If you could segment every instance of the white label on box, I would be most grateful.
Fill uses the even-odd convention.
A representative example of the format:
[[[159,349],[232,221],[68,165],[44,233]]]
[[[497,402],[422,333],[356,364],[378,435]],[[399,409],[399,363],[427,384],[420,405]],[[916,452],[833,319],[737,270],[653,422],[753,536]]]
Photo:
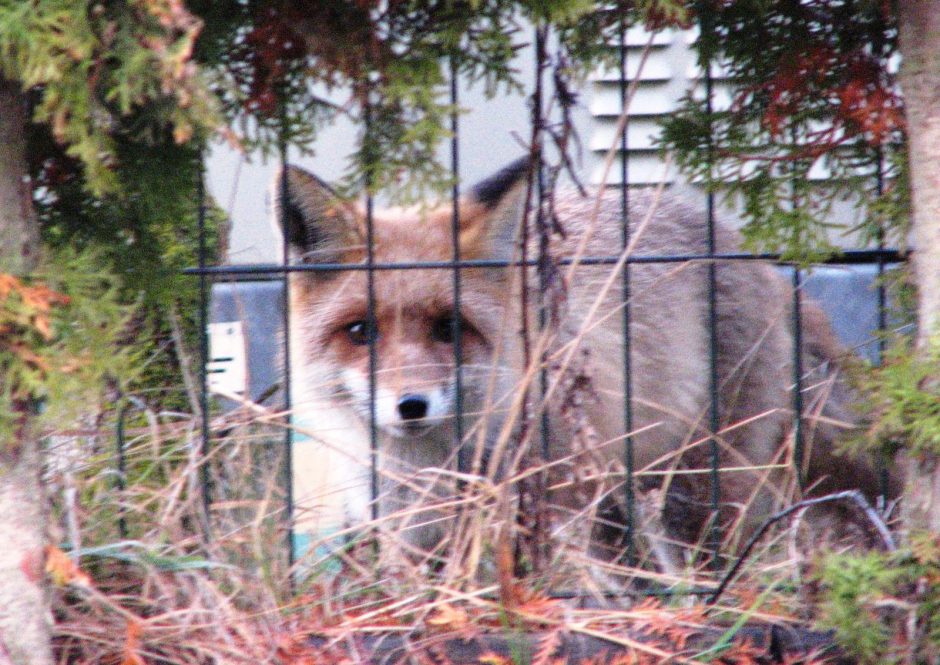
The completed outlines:
[[[209,360],[207,364],[208,384],[210,391],[244,396],[247,389],[247,362],[246,345],[242,321],[212,323],[208,324],[209,345]]]

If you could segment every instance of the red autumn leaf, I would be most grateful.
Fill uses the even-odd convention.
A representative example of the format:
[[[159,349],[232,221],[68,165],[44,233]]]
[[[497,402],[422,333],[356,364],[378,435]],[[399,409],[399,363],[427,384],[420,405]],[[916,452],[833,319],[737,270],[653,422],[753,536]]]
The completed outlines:
[[[142,625],[136,621],[129,621],[127,625],[125,643],[121,665],[146,665],[144,659],[138,654],[141,644],[141,637],[143,630]]]
[[[46,546],[46,557],[45,570],[54,585],[58,586],[75,585],[85,587],[91,587],[91,580],[88,574],[81,570],[77,563],[62,550],[54,546]]]

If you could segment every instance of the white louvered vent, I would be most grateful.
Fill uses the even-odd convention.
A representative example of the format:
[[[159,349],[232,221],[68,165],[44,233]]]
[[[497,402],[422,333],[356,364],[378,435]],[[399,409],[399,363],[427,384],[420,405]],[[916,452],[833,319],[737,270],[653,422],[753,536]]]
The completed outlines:
[[[626,35],[627,54],[626,61],[627,85],[639,78],[640,83],[630,106],[627,132],[628,182],[632,185],[654,185],[664,180],[668,183],[674,182],[678,176],[676,168],[667,166],[655,146],[655,140],[660,134],[659,121],[677,107],[679,100],[691,90],[697,95],[705,93],[701,78],[702,72],[690,47],[697,37],[697,30],[666,30],[652,34],[641,28],[632,28]],[[591,98],[589,109],[593,122],[589,147],[598,159],[590,175],[592,184],[601,184],[603,177],[603,159],[612,144],[618,143],[618,156],[605,180],[608,185],[620,185],[621,174],[619,142],[615,136],[617,122],[622,110],[620,71],[617,67],[599,70],[591,77]],[[713,65],[713,107],[717,110],[728,107],[730,100],[729,88],[721,83],[724,75],[720,67]],[[649,44],[650,52],[643,67],[639,70],[644,51]]]
[[[667,165],[656,147],[655,139],[662,133],[658,122],[678,107],[680,99],[690,91],[699,98],[704,92],[703,72],[691,47],[698,37],[698,30],[665,30],[652,35],[640,27],[627,32],[627,86],[639,78],[637,91],[628,110],[627,143],[627,179],[630,186],[650,186],[664,182],[668,184],[678,183],[681,175],[674,165]],[[587,145],[591,154],[589,177],[591,184],[621,185],[621,153],[615,131],[621,111],[621,89],[619,68],[596,71],[590,80],[589,99],[590,127]],[[848,199],[833,201],[828,214],[833,227],[828,241],[840,247],[859,247],[863,242],[858,233],[847,233],[844,229],[860,226],[865,210]],[[726,110],[733,99],[726,69],[714,62],[711,73],[713,84],[713,109]],[[732,224],[742,224],[740,210],[735,209],[736,202],[719,197],[718,203],[724,217]],[[832,176],[821,158],[811,167],[808,179],[823,184]],[[616,144],[616,157],[605,179],[603,172],[605,157],[612,144]],[[750,168],[746,165],[740,169],[720,177],[738,178]],[[641,71],[637,71],[648,44],[651,50]],[[870,175],[870,171],[860,171],[858,175]],[[619,45],[611,44],[613,50]]]

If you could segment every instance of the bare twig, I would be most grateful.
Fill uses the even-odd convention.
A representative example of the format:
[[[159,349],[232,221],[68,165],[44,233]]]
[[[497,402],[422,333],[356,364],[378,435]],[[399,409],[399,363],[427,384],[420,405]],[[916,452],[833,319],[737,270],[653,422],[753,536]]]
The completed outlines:
[[[860,490],[848,490],[823,496],[800,501],[768,518],[748,542],[730,570],[707,601],[709,605],[714,605],[730,583],[735,577],[754,547],[773,524],[795,513],[820,504],[846,500],[851,502],[861,509],[871,523],[878,532],[886,551],[895,551],[897,547],[891,532],[876,510],[869,503]]]
[[[175,350],[191,409],[197,419],[202,416],[201,405],[195,379],[192,372],[190,359],[185,347],[177,308],[175,301],[168,309],[168,319]]]

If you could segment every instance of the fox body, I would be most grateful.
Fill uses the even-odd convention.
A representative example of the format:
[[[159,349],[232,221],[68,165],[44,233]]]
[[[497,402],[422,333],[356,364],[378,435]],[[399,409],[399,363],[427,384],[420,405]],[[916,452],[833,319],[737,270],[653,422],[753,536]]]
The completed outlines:
[[[301,428],[328,444],[340,522],[358,522],[368,517],[371,422],[378,442],[379,513],[408,515],[397,523],[411,545],[426,551],[440,539],[443,513],[408,514],[424,496],[442,497],[457,463],[455,407],[460,393],[464,440],[481,442],[492,469],[510,464],[523,395],[539,396],[522,339],[522,302],[538,303],[537,279],[505,265],[461,267],[459,310],[456,303],[452,268],[361,269],[370,259],[374,265],[453,261],[453,207],[375,211],[370,229],[363,211],[338,199],[323,180],[290,166],[278,207],[295,262],[343,264],[351,270],[298,271],[290,275],[290,332],[295,401]],[[660,519],[668,538],[694,542],[709,514],[711,446],[711,344],[715,344],[719,460],[722,521],[747,525],[768,514],[792,489],[793,364],[792,293],[772,265],[758,261],[715,263],[716,333],[712,339],[708,262],[674,261],[631,264],[626,298],[621,265],[589,263],[560,267],[561,305],[549,333],[541,336],[531,313],[529,358],[545,357],[549,371],[548,448],[557,488],[550,500],[561,510],[577,514],[598,497],[618,520],[624,513],[612,497],[621,495],[625,437],[624,304],[628,302],[633,464],[640,490],[667,486]],[[836,458],[832,448],[841,424],[851,423],[844,386],[832,380],[840,351],[823,313],[810,303],[803,304],[805,485],[818,492],[853,487],[875,493],[878,477],[866,464]],[[459,204],[458,250],[463,261],[518,259],[528,166],[520,161],[476,186]],[[650,191],[631,192],[630,252],[639,256],[699,255],[708,252],[706,216],[680,198]],[[581,196],[573,191],[558,194],[554,209],[564,234],[553,239],[552,254],[561,259],[619,254],[623,243],[619,193]],[[738,251],[737,233],[719,223],[715,231],[718,252]],[[577,401],[570,398],[573,384],[584,386]],[[593,539],[603,546],[604,529],[595,528]],[[459,324],[459,389],[455,344]],[[582,473],[588,462],[596,473]]]

